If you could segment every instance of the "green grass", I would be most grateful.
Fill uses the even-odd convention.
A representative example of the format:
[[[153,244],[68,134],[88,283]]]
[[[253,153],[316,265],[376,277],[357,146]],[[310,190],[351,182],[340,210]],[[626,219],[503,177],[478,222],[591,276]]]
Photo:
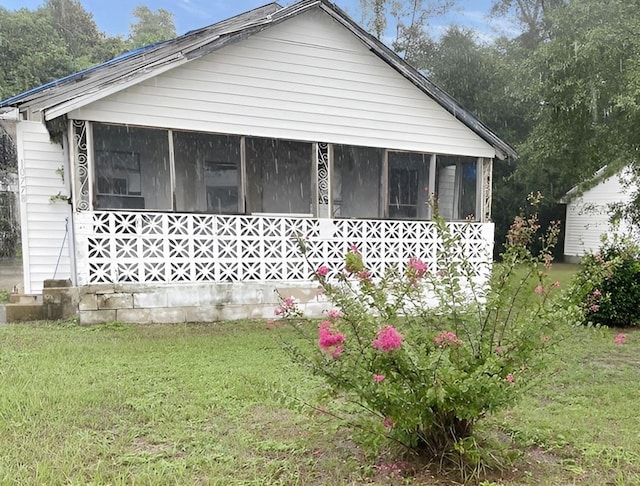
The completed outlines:
[[[375,465],[393,460],[388,456],[374,458],[355,443],[352,433],[330,416],[300,404],[314,403],[320,384],[290,362],[278,339],[297,339],[287,328],[272,329],[256,321],[200,325],[138,325],[112,324],[85,328],[71,323],[44,323],[0,326],[0,484],[112,484],[329,485],[365,484],[454,485],[455,472],[442,472],[415,462],[406,478],[376,471]],[[515,485],[640,485],[640,427],[638,373],[640,366],[640,332],[632,330],[623,346],[615,346],[613,338],[620,330],[577,329],[559,346],[557,355],[551,358],[550,371],[515,408],[487,418],[479,430],[493,440],[490,452],[510,457],[503,470],[491,472],[484,484]]]
[[[561,288],[568,288],[572,278],[579,268],[579,265],[575,264],[563,263],[553,263],[550,270],[550,276],[552,280],[556,280],[561,283]]]
[[[614,337],[621,329],[574,329],[571,337],[560,344],[547,376],[517,406],[490,419],[491,426],[503,428],[525,452],[524,458],[532,475],[524,484],[600,484],[623,485],[640,484],[640,415],[637,410],[640,399],[640,389],[637,384],[640,361],[640,331],[626,329],[627,341],[621,346],[614,345]]]
[[[336,433],[325,421],[287,406],[293,397],[309,398],[316,385],[291,364],[272,332],[259,323],[230,323],[222,325],[180,325],[136,326],[116,324],[89,328],[56,324],[10,325],[0,330],[0,484],[327,484],[357,484],[361,477],[358,456],[351,453],[356,448],[345,433]]]

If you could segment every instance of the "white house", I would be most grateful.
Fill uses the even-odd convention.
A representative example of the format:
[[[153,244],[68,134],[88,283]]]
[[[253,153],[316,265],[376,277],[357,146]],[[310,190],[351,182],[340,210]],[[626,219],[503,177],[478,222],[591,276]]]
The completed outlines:
[[[617,204],[627,204],[631,201],[634,187],[628,184],[629,176],[628,171],[624,170],[612,173],[606,165],[596,173],[593,178],[581,186],[576,186],[568,192],[564,199],[567,205],[566,210],[564,253],[564,259],[568,262],[578,263],[585,253],[597,251],[601,245],[603,235],[611,233],[615,230],[610,220]],[[616,230],[624,232],[630,228],[622,220]]]
[[[434,262],[438,244],[426,200],[436,195],[442,213],[465,237],[463,253],[480,269],[492,259],[493,225],[490,221],[492,159],[516,156],[513,149],[454,100],[351,20],[342,10],[326,0],[304,0],[285,8],[273,3],[165,42],[145,47],[89,69],[0,102],[0,111],[11,114],[16,125],[19,162],[25,292],[40,293],[45,278],[70,278],[79,291],[79,314],[82,322],[117,320],[137,322],[218,320],[222,318],[272,315],[276,290],[297,295],[310,314],[322,308],[310,276],[323,263],[338,273],[345,250],[356,244],[375,273],[405,263],[411,256]],[[295,238],[305,238],[309,251],[306,258],[301,255]]]

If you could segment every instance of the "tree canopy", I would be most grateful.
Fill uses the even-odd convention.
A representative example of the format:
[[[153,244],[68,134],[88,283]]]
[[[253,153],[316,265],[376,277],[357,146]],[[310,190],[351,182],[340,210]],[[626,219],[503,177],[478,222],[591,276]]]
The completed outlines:
[[[139,6],[134,9],[132,14],[136,21],[130,25],[130,30],[129,41],[134,49],[135,48],[176,37],[176,31],[173,19],[173,14],[161,8],[155,12],[144,6]]]

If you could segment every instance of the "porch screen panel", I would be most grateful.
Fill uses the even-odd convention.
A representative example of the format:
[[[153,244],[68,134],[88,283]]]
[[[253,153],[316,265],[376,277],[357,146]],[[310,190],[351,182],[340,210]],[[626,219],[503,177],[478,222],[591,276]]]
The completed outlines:
[[[247,137],[245,141],[246,149],[246,177],[247,181],[246,208],[248,213],[279,213],[312,214],[311,184],[313,165],[313,146],[309,143]]]
[[[427,154],[404,152],[388,152],[388,216],[392,219],[427,219],[429,215],[428,201],[429,169],[431,156]]]
[[[100,124],[96,123],[93,127],[93,142],[95,194],[95,208],[100,209],[136,209],[171,210],[171,189],[168,132],[164,130]]]
[[[334,158],[332,180],[334,217],[359,218],[378,218],[382,216],[381,205],[381,180],[383,151],[380,149],[342,145],[334,145],[333,150]]]
[[[446,220],[477,220],[477,159],[468,157],[439,156],[437,160],[436,192],[438,199],[438,207],[441,214]]]
[[[183,212],[201,212],[221,214],[235,214],[239,212],[240,164],[240,137],[188,132],[173,131],[176,184],[176,210]]]

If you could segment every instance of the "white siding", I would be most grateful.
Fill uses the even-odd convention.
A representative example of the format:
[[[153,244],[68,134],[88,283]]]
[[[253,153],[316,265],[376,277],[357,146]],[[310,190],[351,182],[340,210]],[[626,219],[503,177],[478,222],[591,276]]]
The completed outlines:
[[[615,175],[604,180],[594,187],[584,192],[584,194],[567,204],[564,252],[565,256],[572,257],[580,257],[589,251],[595,251],[600,247],[602,235],[611,231],[611,226],[609,222],[610,214],[610,204],[629,201],[630,197],[629,190],[621,183],[619,175]]]
[[[69,217],[69,230],[71,225],[70,216],[70,206],[64,201],[52,202],[50,197],[60,194],[68,194],[59,169],[65,166],[63,150],[60,146],[51,142],[47,131],[43,123],[22,121],[17,124],[18,155],[19,159],[19,181],[23,260],[24,270],[24,293],[41,293],[44,279],[65,279],[71,276],[67,227],[66,221]]]
[[[310,141],[317,141],[423,152],[494,158],[496,152],[493,148],[374,54],[352,34],[318,9],[298,16],[238,43],[222,49],[70,113],[70,118],[98,121]]]
[[[456,176],[456,168],[455,164],[450,166],[444,167],[440,170],[438,185],[438,208],[442,217],[450,221],[457,217],[455,196]]]

